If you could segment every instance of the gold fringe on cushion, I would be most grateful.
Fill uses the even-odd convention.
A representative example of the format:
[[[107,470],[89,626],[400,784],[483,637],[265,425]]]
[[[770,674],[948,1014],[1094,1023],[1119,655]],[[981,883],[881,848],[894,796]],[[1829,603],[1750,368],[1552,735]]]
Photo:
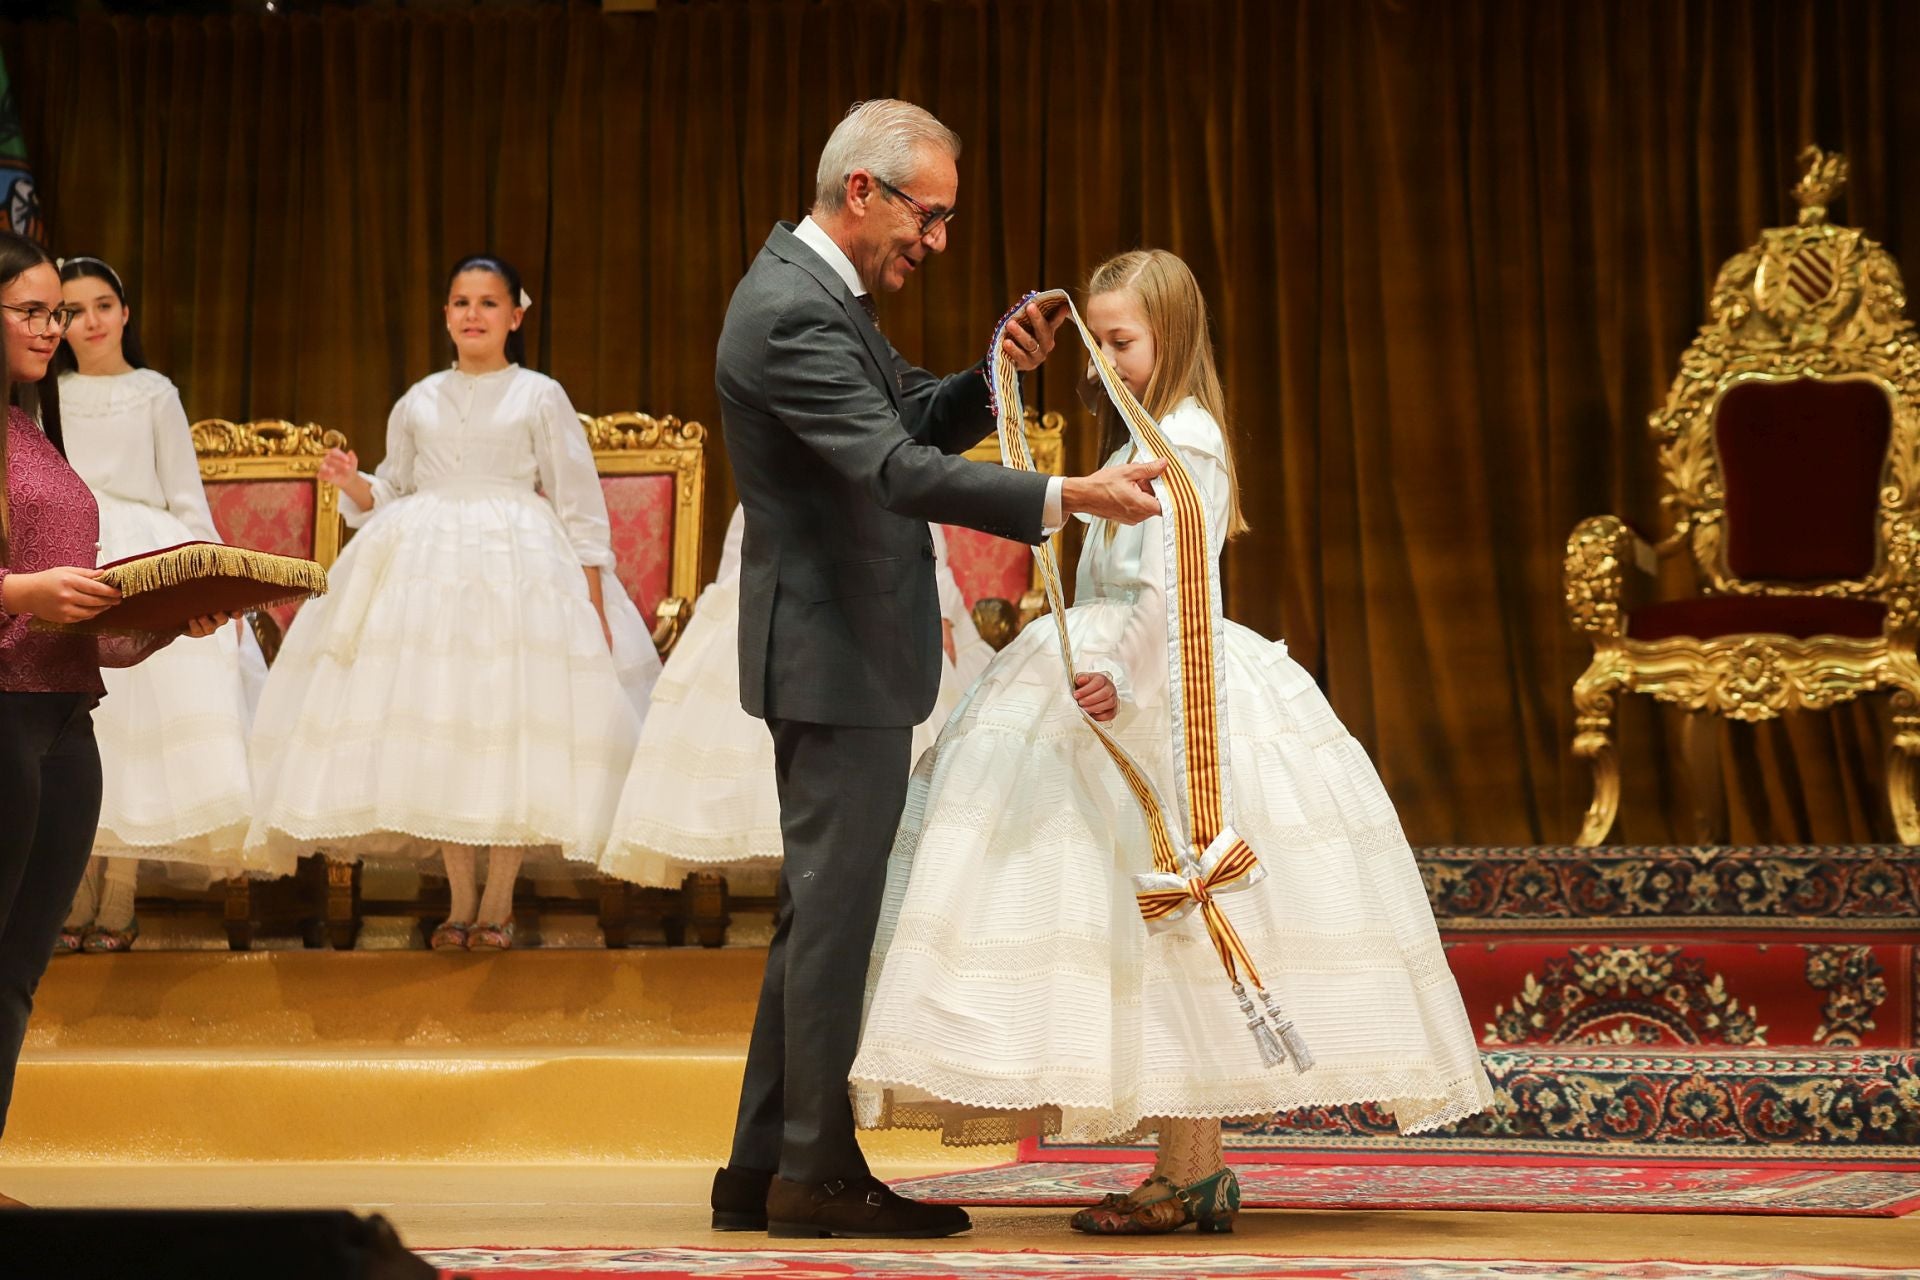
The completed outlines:
[[[127,597],[214,577],[240,577],[287,589],[288,598],[324,594],[328,587],[326,570],[314,561],[213,543],[191,543],[107,567],[100,578]]]

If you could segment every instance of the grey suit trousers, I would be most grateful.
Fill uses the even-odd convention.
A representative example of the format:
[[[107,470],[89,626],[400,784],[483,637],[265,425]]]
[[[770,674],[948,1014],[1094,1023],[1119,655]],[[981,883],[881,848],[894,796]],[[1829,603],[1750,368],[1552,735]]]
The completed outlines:
[[[751,1041],[730,1163],[736,1168],[774,1171],[794,1181],[813,1183],[863,1176],[869,1169],[855,1138],[847,1078],[857,1050],[863,1003],[861,996],[885,887],[886,866],[905,798],[910,767],[912,729],[839,726],[771,719],[784,849],[776,920]]]

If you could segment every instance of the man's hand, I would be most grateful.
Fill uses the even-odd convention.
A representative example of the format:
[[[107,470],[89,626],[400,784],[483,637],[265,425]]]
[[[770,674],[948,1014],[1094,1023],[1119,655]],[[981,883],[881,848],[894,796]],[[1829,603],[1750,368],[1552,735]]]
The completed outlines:
[[[1070,313],[1064,305],[1055,304],[1048,315],[1036,302],[1030,304],[1007,324],[1002,341],[1003,349],[1019,372],[1030,372],[1043,363],[1054,348],[1057,331]]]
[[[120,601],[120,591],[100,580],[102,570],[74,567],[59,567],[32,573],[13,573],[6,577],[0,604],[8,613],[33,615],[51,622],[66,624],[87,621]]]
[[[1081,710],[1094,720],[1101,722],[1111,721],[1117,713],[1119,700],[1117,690],[1111,679],[1104,674],[1093,672],[1084,672],[1076,675],[1074,682],[1074,697]]]
[[[1064,479],[1061,492],[1063,515],[1087,514],[1125,525],[1134,525],[1161,514],[1159,502],[1151,488],[1151,481],[1163,474],[1167,464],[1163,459],[1147,462],[1122,463],[1107,467],[1088,476]]]

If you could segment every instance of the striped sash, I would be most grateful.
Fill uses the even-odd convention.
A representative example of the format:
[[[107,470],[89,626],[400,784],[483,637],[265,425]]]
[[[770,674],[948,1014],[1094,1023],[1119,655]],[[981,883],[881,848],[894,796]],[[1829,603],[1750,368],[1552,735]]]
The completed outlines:
[[[1134,876],[1137,902],[1149,931],[1166,930],[1197,909],[1266,1065],[1288,1062],[1304,1072],[1313,1060],[1292,1022],[1283,1016],[1219,899],[1258,884],[1265,873],[1253,851],[1231,826],[1225,691],[1220,672],[1225,630],[1216,562],[1210,553],[1205,503],[1177,453],[1111,367],[1065,290],[1028,294],[996,326],[989,356],[991,394],[1004,465],[1034,471],[1025,433],[1019,373],[1002,348],[1006,325],[1030,304],[1067,307],[1112,402],[1119,411],[1141,460],[1165,459],[1168,470],[1153,484],[1162,505],[1171,718],[1176,804],[1165,804],[1143,769],[1100,723],[1082,714],[1140,805],[1150,839],[1153,871]],[[1075,675],[1057,558],[1050,539],[1033,549],[1058,633],[1070,691]]]

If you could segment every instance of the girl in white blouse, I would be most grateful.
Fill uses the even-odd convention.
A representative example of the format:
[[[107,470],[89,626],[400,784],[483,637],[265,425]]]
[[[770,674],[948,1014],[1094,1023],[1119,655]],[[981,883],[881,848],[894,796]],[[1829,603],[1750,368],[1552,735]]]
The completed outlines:
[[[252,740],[259,806],[248,845],[278,852],[443,856],[452,908],[431,939],[435,949],[505,949],[513,944],[512,891],[524,855],[545,851],[591,862],[605,842],[659,660],[637,610],[614,578],[607,512],[587,439],[562,387],[522,365],[525,299],[514,267],[492,255],[463,259],[450,274],[444,318],[457,353],[455,366],[416,383],[397,403],[389,419],[386,456],[373,475],[360,474],[354,454],[335,451],[323,463],[322,477],[339,486],[346,519],[360,530],[331,571],[330,593],[303,606],[271,671]],[[484,896],[479,890],[477,859],[489,850]]]
[[[105,777],[102,808],[91,862],[60,939],[62,951],[114,952],[128,949],[139,933],[133,902],[138,858],[165,862],[176,878],[203,885],[238,868],[252,807],[247,759],[244,661],[259,662],[257,645],[237,622],[201,639],[182,638],[137,666],[102,673],[108,694],[94,715]],[[218,542],[180,396],[167,377],[145,366],[126,292],[117,271],[96,257],[64,259],[61,269],[63,300],[78,313],[56,358],[69,458],[96,496],[100,512],[100,564],[188,541]]]
[[[1412,856],[1390,801],[1364,752],[1284,645],[1226,621],[1213,662],[1226,702],[1225,760],[1238,830],[1258,856],[1266,879],[1221,894],[1221,905],[1315,1061],[1304,1073],[1267,1065],[1196,912],[1161,933],[1144,926],[1133,877],[1154,869],[1141,809],[1070,696],[1056,627],[1031,625],[997,656],[919,767],[892,857],[859,1054],[851,1072],[856,1116],[864,1127],[938,1127],[953,1144],[1049,1135],[1085,1143],[1158,1133],[1155,1174],[1139,1187],[1074,1214],[1073,1228],[1100,1235],[1232,1230],[1241,1192],[1223,1157],[1222,1122],[1313,1106],[1376,1102],[1408,1133],[1447,1124],[1486,1108],[1493,1097]],[[1189,269],[1170,252],[1124,253],[1094,272],[1085,316],[1107,359],[1174,448],[1206,508],[1207,547],[1215,561],[1242,523],[1203,298]],[[1080,678],[1108,683],[1119,706],[1108,727],[1167,797],[1181,794],[1173,756],[1165,529],[1159,516],[1131,528],[1090,524],[1066,621]],[[1122,462],[1132,450],[1102,392],[1103,413]]]

